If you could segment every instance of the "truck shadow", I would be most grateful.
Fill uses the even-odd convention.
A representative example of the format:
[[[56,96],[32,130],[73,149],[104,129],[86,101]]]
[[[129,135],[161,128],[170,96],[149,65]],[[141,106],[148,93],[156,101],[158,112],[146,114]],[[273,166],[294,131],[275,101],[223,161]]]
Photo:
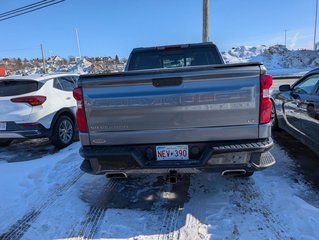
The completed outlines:
[[[137,209],[149,211],[153,209],[157,203],[165,207],[173,207],[182,206],[189,201],[189,196],[188,191],[190,184],[190,175],[186,175],[176,184],[172,185],[167,183],[163,177],[155,176],[136,177],[125,179],[112,179],[101,185],[101,184],[96,185],[96,181],[91,186],[89,185],[82,189],[81,192],[80,198],[92,207],[123,209]]]

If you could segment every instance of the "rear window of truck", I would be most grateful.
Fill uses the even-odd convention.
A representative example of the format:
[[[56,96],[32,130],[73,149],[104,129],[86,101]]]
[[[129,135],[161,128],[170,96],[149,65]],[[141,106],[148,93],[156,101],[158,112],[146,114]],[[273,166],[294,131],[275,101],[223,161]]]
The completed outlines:
[[[142,51],[137,51],[132,53],[129,64],[128,69],[129,71],[134,70],[154,69],[163,68],[174,68],[196,66],[208,65],[219,64],[223,63],[219,54],[215,47],[192,47],[190,48],[166,49],[157,49]]]
[[[30,81],[18,80],[20,81],[14,80],[8,80],[0,79],[0,97],[14,96],[19,95],[25,94],[36,91],[41,88],[42,84],[39,83],[35,81]]]

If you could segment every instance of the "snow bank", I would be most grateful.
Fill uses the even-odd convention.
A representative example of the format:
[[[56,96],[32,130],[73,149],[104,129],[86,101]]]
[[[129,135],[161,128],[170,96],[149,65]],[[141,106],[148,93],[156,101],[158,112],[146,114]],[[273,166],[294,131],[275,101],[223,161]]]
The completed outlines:
[[[274,74],[290,73],[305,72],[317,67],[319,67],[319,55],[318,51],[306,50],[288,50],[285,46],[281,45],[276,45],[268,47],[264,45],[260,45],[255,47],[249,46],[243,46],[232,49],[226,52],[222,52],[222,55],[227,63],[234,63],[257,62],[262,62],[266,67],[268,71]]]

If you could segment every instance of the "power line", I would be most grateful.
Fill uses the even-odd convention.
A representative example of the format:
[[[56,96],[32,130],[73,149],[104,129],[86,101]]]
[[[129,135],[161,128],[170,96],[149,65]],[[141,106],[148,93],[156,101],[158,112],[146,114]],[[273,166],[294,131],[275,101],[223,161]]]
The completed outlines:
[[[10,15],[26,10],[36,7],[40,5],[42,5],[56,0],[44,0],[42,1],[41,1],[31,4],[21,7],[11,10],[6,12],[0,13],[0,17],[4,17],[8,15]]]
[[[57,0],[50,0],[50,1],[46,3],[49,3],[51,4],[47,4],[45,5],[43,4],[32,7],[30,10],[26,11],[25,11],[26,9],[25,8],[23,12],[19,11],[21,13],[16,12],[16,13],[9,14],[9,16],[5,17],[6,16],[1,17],[0,15],[0,22],[5,20],[9,19],[22,15],[35,11],[60,3],[66,1],[64,0],[60,0],[56,1]],[[3,13],[1,14],[6,14],[7,12]],[[11,10],[14,11],[16,10]],[[52,2],[54,1],[56,2]]]
[[[25,9],[21,12],[22,11],[18,11],[15,13],[9,14],[9,16],[8,17],[2,16],[4,17],[0,17],[0,22],[8,19],[12,18],[28,13],[39,10],[43,8],[44,8],[60,3],[66,1],[64,0],[59,0],[59,1],[53,0],[47,1],[46,0],[45,6],[43,2],[41,5],[32,6],[34,7]],[[24,11],[28,9],[31,9],[27,11]],[[50,4],[46,4],[48,3],[50,3]],[[16,11],[14,10],[13,10],[11,11]],[[7,14],[5,13],[4,13],[2,14]],[[52,3],[49,2],[53,2],[53,3]],[[17,13],[20,12],[22,13]],[[52,1],[56,1],[54,2]]]

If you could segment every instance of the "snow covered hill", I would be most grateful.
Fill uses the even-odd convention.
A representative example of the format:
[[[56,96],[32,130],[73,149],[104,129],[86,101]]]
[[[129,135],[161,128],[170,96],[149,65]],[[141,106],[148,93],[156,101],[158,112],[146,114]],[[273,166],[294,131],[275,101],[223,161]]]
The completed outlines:
[[[267,69],[272,73],[295,73],[300,72],[307,71],[314,68],[319,67],[319,54],[317,51],[309,50],[288,50],[285,46],[281,45],[276,45],[268,47],[264,45],[254,46],[243,46],[232,49],[226,52],[222,52],[222,55],[227,63],[259,62],[264,63]]]
[[[310,50],[290,50],[282,45],[267,46],[263,45],[257,46],[241,46],[222,53],[222,55],[227,63],[260,62],[264,63],[268,71],[272,74],[303,73],[319,66],[319,52]],[[50,72],[66,72],[89,73],[102,73],[119,72],[124,70],[126,59],[120,59],[116,56],[115,58],[109,57],[86,57],[80,60],[74,58],[64,59],[56,56],[46,59],[46,69]],[[22,60],[13,58],[9,59],[0,59],[0,67],[4,67],[8,69],[9,74],[38,73],[42,73],[42,61],[39,59]]]

